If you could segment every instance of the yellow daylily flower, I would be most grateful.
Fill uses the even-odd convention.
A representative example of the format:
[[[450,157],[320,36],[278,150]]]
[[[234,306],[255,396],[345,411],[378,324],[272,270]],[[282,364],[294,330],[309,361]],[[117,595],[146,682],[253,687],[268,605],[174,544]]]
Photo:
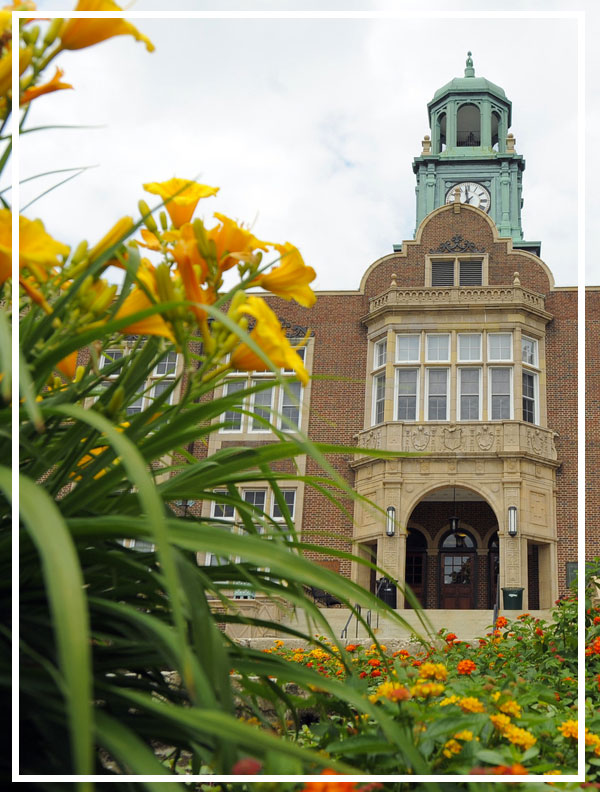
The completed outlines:
[[[20,104],[23,105],[45,94],[64,89],[72,89],[73,85],[61,82],[61,79],[64,74],[63,70],[56,68],[54,77],[48,82],[42,85],[29,87],[24,92],[20,100]]]
[[[77,359],[78,353],[77,350],[71,353],[60,361],[57,365],[57,369],[67,377],[68,379],[73,380],[75,377],[77,366]]]
[[[49,271],[54,267],[60,265],[59,256],[67,256],[69,252],[69,247],[52,238],[45,230],[43,224],[39,219],[32,221],[20,215],[19,220],[19,262],[20,270],[28,270],[38,282],[47,280]],[[7,209],[0,209],[0,285],[11,277],[12,245],[12,212]]]
[[[251,285],[258,285],[270,292],[287,300],[295,299],[301,305],[305,307],[312,307],[316,300],[316,296],[308,284],[316,278],[316,271],[305,264],[300,253],[296,247],[286,241],[285,245],[273,245],[281,253],[282,263],[266,274],[260,274]]]
[[[240,306],[237,314],[248,314],[257,321],[250,333],[250,338],[256,342],[275,366],[294,371],[305,386],[309,380],[309,376],[300,357],[285,336],[279,320],[275,314],[262,298],[248,296],[247,301]],[[249,371],[259,371],[268,370],[268,367],[260,357],[246,345],[242,343],[231,354],[231,364],[235,369]]]
[[[219,213],[213,215],[221,224],[207,231],[207,237],[214,242],[216,247],[217,261],[221,272],[228,270],[235,265],[238,261],[250,258],[257,249],[267,251],[269,243],[257,239],[248,229],[241,226],[231,219]]]
[[[136,40],[144,43],[148,51],[152,52],[155,48],[151,41],[134,26],[123,18],[98,17],[100,18],[72,18],[65,21],[60,32],[59,37],[61,42],[60,49],[65,50],[76,50],[89,47],[116,36],[123,35],[131,35]],[[79,0],[74,11],[122,11],[123,9],[111,0]]]
[[[174,177],[162,183],[147,183],[142,186],[147,192],[157,195],[165,201],[165,207],[175,228],[179,228],[184,224],[189,222],[200,199],[213,196],[219,191],[219,187],[212,187],[192,181]]]
[[[4,51],[0,60],[0,96],[6,97],[11,93],[12,81],[12,49],[9,45]],[[25,47],[19,49],[19,75],[23,74],[29,65],[33,55],[33,47]]]
[[[141,320],[136,321],[122,329],[121,332],[126,333],[145,335],[154,335],[164,337],[175,343],[176,340],[170,328],[161,315],[158,313]],[[125,300],[114,318],[119,319],[132,315],[153,305],[145,292],[138,288],[134,288]]]

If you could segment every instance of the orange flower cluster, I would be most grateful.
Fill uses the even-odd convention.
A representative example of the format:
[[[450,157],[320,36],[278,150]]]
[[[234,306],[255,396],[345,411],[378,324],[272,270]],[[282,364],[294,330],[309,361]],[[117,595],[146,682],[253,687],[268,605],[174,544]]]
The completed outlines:
[[[464,675],[469,675],[478,668],[472,660],[468,659],[460,660],[457,666],[457,670],[459,674]]]

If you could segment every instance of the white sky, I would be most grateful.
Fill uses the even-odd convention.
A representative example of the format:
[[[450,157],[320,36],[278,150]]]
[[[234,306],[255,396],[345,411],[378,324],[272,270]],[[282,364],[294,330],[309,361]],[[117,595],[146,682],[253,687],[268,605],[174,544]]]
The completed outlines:
[[[517,140],[517,152],[525,156],[523,226],[525,239],[542,241],[542,256],[553,271],[557,285],[577,284],[577,29],[575,20],[528,18],[326,19],[151,19],[135,17],[162,10],[159,0],[139,0],[126,14],[157,46],[152,55],[130,37],[120,37],[88,49],[61,55],[56,62],[76,91],[63,91],[35,100],[27,123],[31,127],[49,123],[98,124],[105,128],[34,133],[22,138],[20,179],[48,170],[84,165],[98,166],[35,202],[24,214],[43,219],[50,234],[71,245],[83,238],[95,243],[122,214],[136,215],[138,199],[157,200],[142,191],[141,183],[179,176],[222,187],[218,196],[200,203],[199,211],[208,221],[214,210],[253,224],[255,234],[262,239],[294,242],[318,274],[315,289],[356,289],[366,268],[395,244],[413,236],[415,220],[413,157],[420,154],[422,137],[429,132],[426,105],[438,88],[463,72],[467,49],[472,50],[476,73],[503,87],[513,104],[511,129]],[[171,0],[168,13],[215,10],[223,16],[238,9],[280,13],[285,10],[349,12],[418,8],[413,2],[298,2],[190,2]],[[600,114],[593,81],[596,71],[596,13],[590,3],[587,24],[587,129]],[[590,199],[588,203],[589,282],[600,284],[600,266],[590,258],[599,243]],[[508,2],[502,10],[573,11],[575,6],[566,2]],[[40,13],[69,15],[75,1],[37,0]],[[32,181],[21,187],[21,207],[60,177]],[[590,141],[587,146],[586,173],[589,193],[599,165]],[[466,0],[452,4],[452,9],[476,13],[493,4]],[[448,3],[431,2],[427,9],[446,8]]]

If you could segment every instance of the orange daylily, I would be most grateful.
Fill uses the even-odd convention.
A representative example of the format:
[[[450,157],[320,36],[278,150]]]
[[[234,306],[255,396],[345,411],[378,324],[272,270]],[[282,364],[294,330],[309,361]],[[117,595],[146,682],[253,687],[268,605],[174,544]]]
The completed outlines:
[[[155,48],[151,41],[134,26],[126,20],[122,18],[98,17],[100,18],[72,18],[65,21],[59,35],[61,50],[76,50],[89,47],[116,36],[123,35],[132,35],[135,40],[145,43],[147,51],[152,52]],[[124,10],[111,0],[79,0],[74,11],[109,11],[111,12]]]
[[[287,242],[283,245],[273,245],[281,253],[282,263],[266,274],[260,274],[251,285],[258,285],[270,292],[287,300],[295,299],[301,305],[305,307],[312,307],[316,300],[316,296],[308,284],[316,278],[316,273],[313,268],[306,265],[296,247]]]
[[[219,213],[213,215],[221,224],[207,231],[207,237],[214,242],[219,269],[222,273],[234,266],[238,261],[248,259],[253,255],[255,250],[259,249],[264,251],[268,250],[268,244],[256,238],[250,231],[229,218]]]
[[[142,227],[141,231],[141,235],[144,241],[144,242],[137,241],[138,245],[154,251],[160,251],[161,247],[160,242],[156,235],[150,231]]]
[[[42,85],[29,87],[24,92],[20,100],[20,104],[23,105],[42,95],[63,89],[71,89],[74,87],[69,84],[61,82],[61,79],[64,74],[63,70],[56,68],[54,77],[48,82]]]
[[[238,314],[248,314],[257,321],[249,336],[262,350],[275,366],[294,371],[305,386],[309,380],[309,376],[300,357],[284,334],[279,319],[262,298],[249,296],[246,302],[242,304],[238,310]],[[267,365],[252,349],[242,342],[233,352],[231,356],[231,364],[234,369],[248,371],[260,371],[269,370]]]
[[[60,361],[57,365],[58,370],[65,375],[68,379],[73,380],[75,376],[77,367],[77,361],[78,351],[75,350]]]
[[[46,281],[50,270],[61,263],[58,257],[68,255],[69,247],[53,239],[45,230],[43,224],[39,219],[31,221],[20,215],[19,220],[19,264],[20,270],[28,271],[37,282]],[[11,277],[12,249],[12,212],[7,209],[0,209],[0,285]],[[43,300],[35,288],[35,284],[30,279],[21,274],[19,279],[24,288],[33,296]]]
[[[159,196],[165,201],[165,207],[175,228],[179,228],[184,224],[189,222],[200,199],[213,196],[219,191],[219,187],[212,187],[187,180],[174,177],[167,181],[160,183],[149,183],[142,185],[146,191]]]

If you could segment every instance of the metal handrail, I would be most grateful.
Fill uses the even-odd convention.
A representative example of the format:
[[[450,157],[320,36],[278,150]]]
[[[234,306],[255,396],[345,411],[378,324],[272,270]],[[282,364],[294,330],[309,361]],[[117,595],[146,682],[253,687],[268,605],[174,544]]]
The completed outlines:
[[[351,610],[350,614],[346,623],[340,635],[341,639],[347,639],[348,635],[348,628],[350,624],[355,613],[360,616],[361,612],[361,607],[359,603],[355,603],[354,610]],[[358,618],[356,621],[356,638],[358,635]]]

